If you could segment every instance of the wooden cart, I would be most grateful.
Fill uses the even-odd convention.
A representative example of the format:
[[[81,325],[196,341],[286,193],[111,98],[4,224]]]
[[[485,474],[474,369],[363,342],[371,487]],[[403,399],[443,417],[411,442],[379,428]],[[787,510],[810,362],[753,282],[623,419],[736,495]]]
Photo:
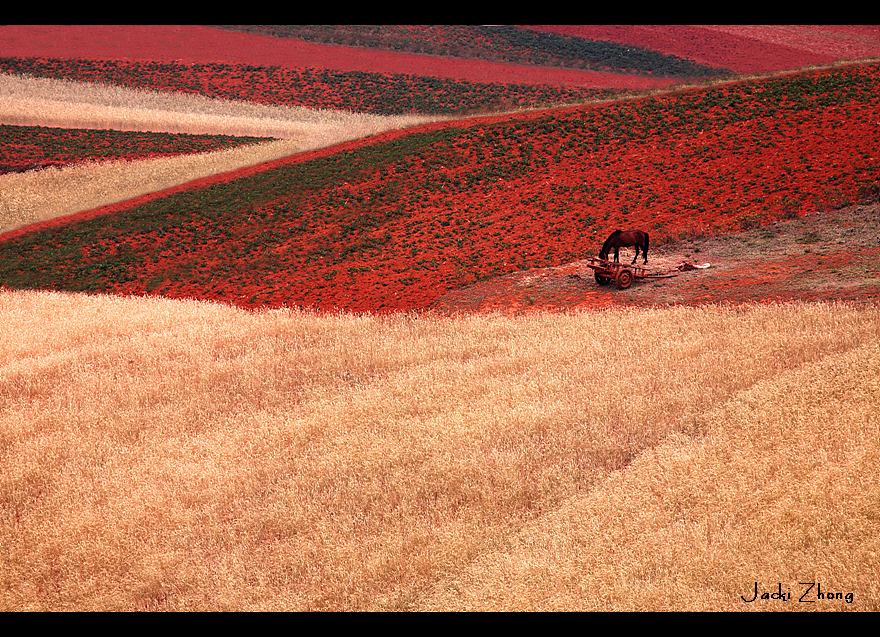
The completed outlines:
[[[623,264],[596,257],[590,257],[587,267],[593,269],[596,282],[600,285],[607,285],[614,281],[619,289],[625,289],[630,287],[634,279],[646,278],[650,279],[669,278],[677,275],[652,272],[648,268],[633,264]]]

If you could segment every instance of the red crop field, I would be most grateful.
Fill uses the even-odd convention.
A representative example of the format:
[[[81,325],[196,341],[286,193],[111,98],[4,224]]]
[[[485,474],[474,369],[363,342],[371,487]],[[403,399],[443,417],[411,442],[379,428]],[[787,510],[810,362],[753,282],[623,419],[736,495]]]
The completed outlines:
[[[843,25],[831,26],[797,25],[747,25],[735,26],[724,25],[706,27],[715,32],[733,34],[758,41],[778,45],[783,45],[820,55],[828,56],[835,60],[868,58],[880,56],[880,26],[847,26]]]
[[[198,94],[213,98],[242,100],[271,105],[296,106],[318,109],[334,109],[381,114],[428,113],[450,114],[479,110],[512,110],[519,108],[581,102],[613,95],[616,91],[605,89],[504,84],[489,84],[403,75],[221,64],[196,64],[29,58],[0,58],[0,72],[49,78],[119,85],[133,88]]]
[[[51,166],[60,166],[89,160],[110,159],[122,159],[129,160],[213,151],[267,140],[263,138],[141,132],[124,132],[111,130],[67,129],[32,126],[0,125],[0,173],[20,172]]]
[[[0,25],[0,55],[7,57],[63,58],[105,60],[172,62],[187,64],[214,63],[322,69],[388,74],[406,74],[484,83],[506,83],[595,88],[640,89],[668,86],[677,80],[673,78],[656,78],[624,74],[446,57],[326,44],[199,26],[142,25],[124,26],[82,25],[59,26],[39,25]]]
[[[857,59],[880,56],[880,28],[872,26],[818,26],[786,27],[780,26],[758,27],[738,26],[716,27],[690,25],[628,26],[601,25],[597,26],[561,25],[555,26],[530,27],[538,30],[595,40],[602,40],[652,49],[666,54],[680,56],[706,65],[724,67],[740,73],[761,73],[824,64],[843,59]]]
[[[10,236],[0,243],[0,285],[219,299],[247,307],[300,306],[380,312],[428,307],[445,293],[485,278],[519,270],[568,263],[595,252],[607,232],[616,227],[640,227],[650,231],[653,245],[685,237],[720,235],[856,200],[880,180],[880,158],[877,153],[880,64],[864,64],[613,103],[459,123],[432,124],[417,133],[393,135],[306,160],[282,162],[228,182],[178,192],[96,219],[84,218]]]
[[[227,28],[248,32],[334,44],[422,53],[460,58],[466,58],[555,67],[578,68],[635,74],[692,78],[728,75],[726,70],[702,65],[687,59],[628,44],[622,45],[606,40],[591,40],[546,30],[504,25],[481,26],[477,25],[240,25]]]

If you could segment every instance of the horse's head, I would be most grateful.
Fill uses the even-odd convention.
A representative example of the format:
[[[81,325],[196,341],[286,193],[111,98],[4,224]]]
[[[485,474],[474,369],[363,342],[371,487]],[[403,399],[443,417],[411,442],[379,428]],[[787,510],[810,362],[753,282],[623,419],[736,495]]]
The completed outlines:
[[[617,229],[610,234],[603,244],[600,250],[598,257],[601,259],[607,259],[609,253],[611,249],[615,247],[614,242],[621,233],[621,230]]]

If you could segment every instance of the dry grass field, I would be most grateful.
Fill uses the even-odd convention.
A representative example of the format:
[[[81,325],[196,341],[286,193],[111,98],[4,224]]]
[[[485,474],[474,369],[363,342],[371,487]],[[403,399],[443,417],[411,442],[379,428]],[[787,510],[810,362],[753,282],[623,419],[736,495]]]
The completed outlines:
[[[574,496],[549,513],[529,522],[499,549],[480,556],[463,571],[439,582],[417,608],[451,610],[646,610],[730,611],[741,610],[880,610],[880,521],[877,506],[880,489],[880,416],[880,343],[876,340],[764,380],[692,419],[694,434],[675,434],[591,491]],[[752,600],[755,580],[763,591],[774,592],[780,582],[793,597],[784,601]],[[817,582],[825,592],[853,593],[851,600],[820,600],[800,582]]]
[[[878,483],[880,376],[880,308],[839,304],[797,304],[685,307],[521,316],[318,316],[285,310],[255,313],[208,303],[37,292],[0,292],[0,610],[709,609],[753,610],[739,599],[758,581],[770,588],[814,579],[854,595],[854,602],[774,603],[781,610],[880,610]]]
[[[352,112],[263,105],[251,102],[215,99],[193,94],[138,90],[112,85],[28,77],[0,73],[0,123],[18,125],[34,125],[70,128],[97,128],[118,130],[202,134],[219,134],[301,140],[305,148],[315,148],[384,131],[450,118],[443,116],[411,115],[386,116]]]
[[[168,188],[204,177],[281,158],[302,150],[301,142],[290,140],[278,140],[218,151],[140,160],[91,161],[60,167],[51,167],[19,173],[0,174],[0,233],[36,222],[95,208]]]

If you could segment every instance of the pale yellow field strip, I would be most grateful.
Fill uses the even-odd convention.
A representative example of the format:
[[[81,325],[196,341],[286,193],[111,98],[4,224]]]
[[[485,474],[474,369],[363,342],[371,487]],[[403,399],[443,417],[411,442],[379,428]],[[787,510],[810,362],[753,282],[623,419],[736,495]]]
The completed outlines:
[[[0,231],[9,230],[35,222],[98,207],[167,188],[199,178],[283,157],[302,150],[301,142],[292,140],[280,140],[219,151],[172,157],[130,161],[87,162],[58,168],[52,167],[40,170],[0,175]]]
[[[138,90],[119,86],[0,74],[0,124],[35,125],[71,128],[95,128],[119,130],[271,137],[301,141],[306,149],[444,118],[440,116],[405,115],[387,116],[339,111],[263,105],[241,101],[213,99],[193,94]]]
[[[724,591],[749,584],[738,580],[761,555],[757,578],[795,576],[780,566],[787,558],[816,556],[815,571],[869,595],[876,579],[876,521],[864,513],[865,498],[876,500],[876,432],[864,406],[876,404],[876,344],[880,336],[880,309],[833,305],[679,308],[518,317],[318,316],[285,311],[252,313],[207,303],[67,294],[0,291],[0,600],[0,610],[144,609],[283,610],[404,609],[477,605],[511,600],[496,581],[510,583],[524,606],[584,606],[591,599],[655,606],[671,572],[683,573],[683,583]],[[531,534],[553,548],[531,547],[540,578],[530,579],[503,559],[516,553],[510,539]],[[666,599],[668,609],[696,605],[678,589]],[[787,484],[795,467],[808,479],[806,492]],[[611,593],[588,587],[612,579]],[[646,597],[622,596],[644,584]],[[579,542],[585,536],[597,540],[596,550]],[[713,592],[709,599],[727,608],[727,600]],[[547,566],[559,562],[564,582]],[[830,399],[828,412],[812,404]],[[748,532],[761,548],[747,545]]]
[[[191,180],[370,135],[388,130],[406,127],[443,118],[413,115],[387,116],[269,106],[241,102],[209,99],[201,96],[142,91],[120,87],[0,74],[0,124],[113,129],[120,130],[278,137],[280,141],[221,151],[169,158],[89,163],[0,176],[0,232],[43,220],[95,208],[184,183]]]
[[[880,341],[876,337],[865,344],[764,381],[692,420],[697,437],[674,433],[662,445],[641,455],[629,468],[612,475],[587,494],[574,497],[553,512],[532,521],[506,543],[505,549],[481,555],[461,573],[436,585],[432,595],[417,606],[420,610],[597,611],[799,611],[880,610],[880,472]]]

